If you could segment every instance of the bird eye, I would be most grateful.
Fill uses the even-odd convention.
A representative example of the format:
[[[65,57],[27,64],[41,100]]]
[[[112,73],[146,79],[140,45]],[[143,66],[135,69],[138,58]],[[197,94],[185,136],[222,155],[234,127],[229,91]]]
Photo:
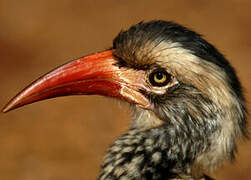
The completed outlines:
[[[149,75],[149,80],[152,85],[155,86],[161,87],[167,85],[171,80],[171,75],[168,73],[163,69],[158,69],[160,70],[157,70],[153,72]]]

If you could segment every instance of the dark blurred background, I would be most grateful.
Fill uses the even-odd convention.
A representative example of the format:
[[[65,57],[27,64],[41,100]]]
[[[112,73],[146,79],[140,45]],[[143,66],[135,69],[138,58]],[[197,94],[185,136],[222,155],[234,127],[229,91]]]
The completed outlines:
[[[1,108],[14,95],[30,82],[51,69],[69,60],[111,47],[113,39],[121,29],[126,29],[131,25],[143,20],[161,19],[174,21],[189,27],[198,32],[203,34],[205,38],[216,46],[230,61],[236,69],[245,89],[247,101],[250,101],[251,93],[251,38],[250,34],[251,30],[251,0],[224,0],[220,1],[214,0],[137,0],[108,0],[104,1],[84,0],[0,0],[0,104]],[[0,180],[62,180],[66,179],[81,180],[90,180],[96,177],[105,151],[110,143],[123,132],[127,129],[130,123],[127,107],[111,99],[98,96],[76,96],[49,100],[33,104],[6,114],[0,114]],[[218,179],[228,180],[233,179],[251,179],[251,143],[248,141],[240,143],[236,162],[232,165],[228,163],[213,175]]]

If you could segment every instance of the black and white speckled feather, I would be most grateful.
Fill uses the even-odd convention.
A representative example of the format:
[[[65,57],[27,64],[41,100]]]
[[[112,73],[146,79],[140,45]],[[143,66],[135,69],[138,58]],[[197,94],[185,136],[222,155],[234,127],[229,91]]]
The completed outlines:
[[[177,179],[188,178],[192,171],[191,164],[195,159],[198,154],[208,150],[202,146],[205,138],[200,133],[196,134],[198,141],[194,141],[190,136],[190,133],[183,133],[174,131],[175,128],[170,125],[168,127],[164,124],[162,126],[144,131],[141,131],[137,129],[132,129],[115,141],[109,150],[105,158],[100,175],[99,179],[138,179],[147,180],[154,179],[152,180],[163,179]],[[201,179],[206,177],[202,176]]]

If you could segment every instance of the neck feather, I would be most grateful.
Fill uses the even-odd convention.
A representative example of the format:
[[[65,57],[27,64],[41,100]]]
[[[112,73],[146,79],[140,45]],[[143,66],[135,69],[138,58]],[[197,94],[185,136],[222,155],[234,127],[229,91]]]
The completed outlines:
[[[146,130],[132,128],[127,132],[115,141],[109,149],[105,157],[103,165],[100,174],[99,179],[119,179],[123,177],[125,179],[173,179],[178,178],[185,179],[188,177],[192,180],[192,165],[197,155],[203,151],[208,150],[202,146],[205,141],[204,137],[197,134],[198,136],[194,142],[188,133],[178,132],[174,126],[164,124],[154,128]],[[201,173],[199,177],[204,177]]]

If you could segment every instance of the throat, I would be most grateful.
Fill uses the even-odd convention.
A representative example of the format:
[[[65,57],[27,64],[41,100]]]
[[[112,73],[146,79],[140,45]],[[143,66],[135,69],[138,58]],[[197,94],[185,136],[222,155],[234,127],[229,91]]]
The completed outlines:
[[[164,122],[157,117],[154,112],[140,108],[135,107],[137,106],[132,106],[131,111],[132,109],[132,123],[131,127],[132,129],[136,128],[135,129],[148,130],[148,129],[158,127],[164,124]]]
[[[193,150],[198,149],[198,144],[191,142],[190,138],[177,139],[177,136],[170,126],[162,125],[158,127],[146,130],[141,130],[134,128],[131,129],[115,141],[109,149],[106,155],[100,172],[99,179],[101,180],[129,179],[127,180],[136,179],[148,180],[171,179],[179,178],[183,180],[183,177],[193,179],[191,173],[191,167],[194,160],[196,152],[190,152]]]

